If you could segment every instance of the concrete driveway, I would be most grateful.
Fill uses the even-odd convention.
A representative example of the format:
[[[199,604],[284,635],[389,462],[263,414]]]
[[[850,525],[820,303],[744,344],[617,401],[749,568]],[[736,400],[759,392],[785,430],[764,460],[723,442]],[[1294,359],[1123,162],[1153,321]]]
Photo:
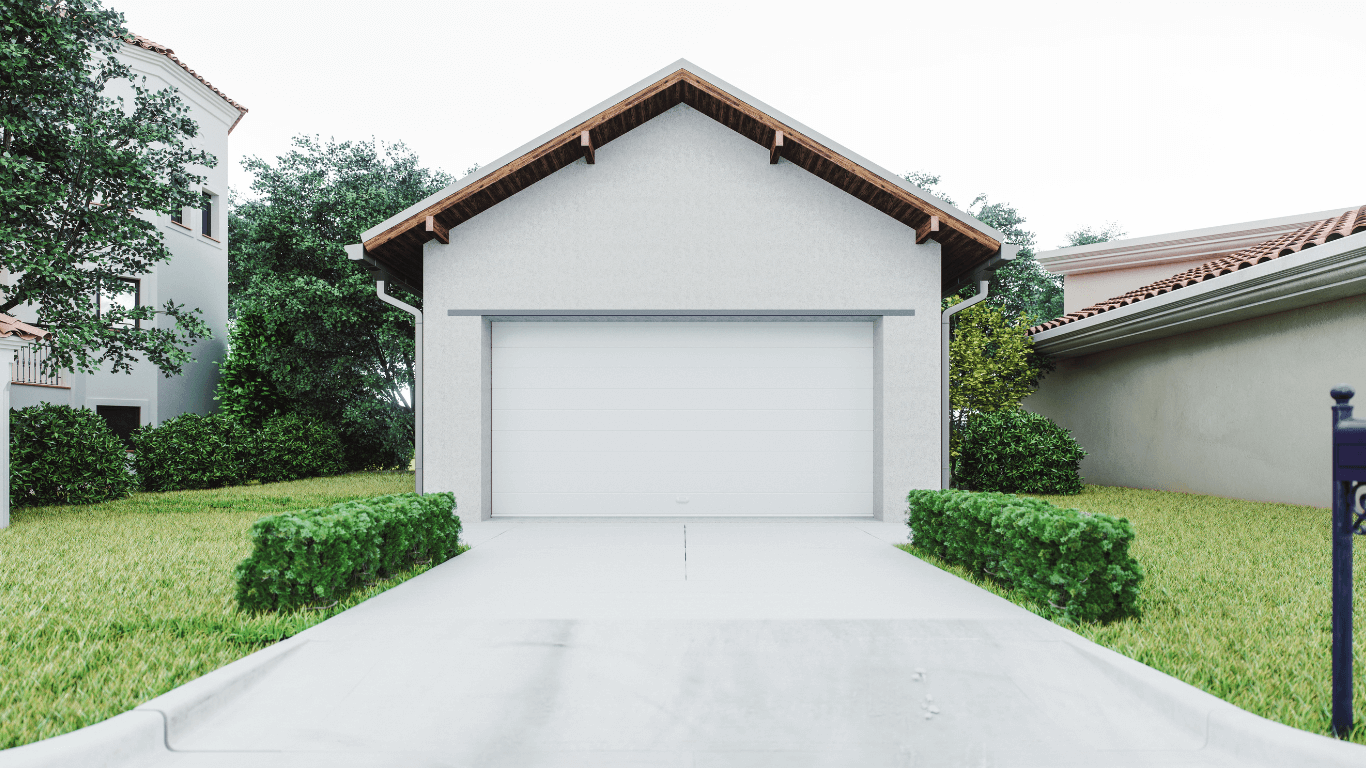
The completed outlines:
[[[688,766],[1209,766],[1366,764],[1366,749],[1273,724],[1098,646],[893,548],[905,526],[843,521],[491,522],[470,526],[470,552],[322,624],[93,728],[0,755],[17,765],[82,764],[193,766]]]

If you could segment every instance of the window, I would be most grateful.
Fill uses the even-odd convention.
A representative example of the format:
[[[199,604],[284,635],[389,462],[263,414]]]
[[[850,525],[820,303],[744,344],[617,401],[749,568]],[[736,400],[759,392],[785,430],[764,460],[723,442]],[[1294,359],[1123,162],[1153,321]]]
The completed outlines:
[[[112,309],[119,308],[126,310],[134,309],[141,306],[140,297],[140,281],[132,278],[117,278],[117,282],[121,284],[121,291],[101,290],[98,296],[98,312],[100,317],[107,315]],[[113,327],[140,329],[140,320],[123,320],[117,322]]]
[[[97,405],[96,410],[97,415],[105,419],[110,429],[126,446],[131,448],[131,434],[140,424],[140,407],[132,406],[119,406]]]
[[[172,222],[179,225],[184,226],[183,219],[183,209],[179,209],[174,213],[170,217]]]
[[[201,209],[202,215],[202,235],[210,237],[214,237],[213,226],[213,195],[205,191],[202,195],[203,200]]]

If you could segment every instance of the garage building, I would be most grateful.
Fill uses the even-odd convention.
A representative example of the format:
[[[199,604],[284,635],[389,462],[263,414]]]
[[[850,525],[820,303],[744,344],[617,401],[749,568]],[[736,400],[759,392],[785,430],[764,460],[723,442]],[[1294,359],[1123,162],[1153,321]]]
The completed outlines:
[[[462,517],[633,516],[859,517],[900,520],[908,490],[940,486],[940,299],[1000,259],[1002,234],[682,60],[368,231],[351,253],[386,283],[422,296],[421,489],[455,492]]]

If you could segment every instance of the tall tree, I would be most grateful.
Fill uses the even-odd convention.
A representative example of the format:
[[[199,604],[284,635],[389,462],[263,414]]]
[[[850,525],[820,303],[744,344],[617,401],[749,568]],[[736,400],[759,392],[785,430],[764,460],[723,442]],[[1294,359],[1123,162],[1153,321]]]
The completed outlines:
[[[1036,234],[1024,228],[1026,220],[1014,207],[1006,203],[992,203],[986,194],[980,194],[964,210],[982,222],[1003,232],[1007,243],[1021,246],[1016,259],[997,271],[989,288],[990,296],[984,303],[1000,308],[1009,318],[1022,318],[1031,325],[1048,321],[1063,315],[1063,278],[1044,269],[1035,258]],[[1110,223],[1100,228],[1084,228],[1069,234],[1067,245],[1082,245],[1107,241],[1125,235],[1117,223]],[[958,205],[940,189],[941,176],[923,171],[902,174],[905,179],[952,205]],[[958,294],[965,298],[976,292],[976,286],[966,286]]]
[[[171,257],[151,216],[198,205],[196,187],[204,181],[193,169],[214,167],[216,158],[190,145],[199,130],[175,88],[152,90],[114,55],[129,37],[122,14],[102,7],[100,0],[0,0],[0,225],[0,313],[26,305],[36,307],[36,323],[55,332],[47,341],[50,368],[91,372],[106,364],[113,372],[128,371],[143,356],[170,377],[191,359],[189,348],[212,333],[196,309],[168,302],[161,308],[135,307],[120,298],[134,289],[119,276],[136,276]],[[131,101],[108,95],[117,87],[131,93]]]
[[[1065,245],[1059,247],[1070,247],[1102,243],[1124,237],[1127,233],[1117,222],[1110,222],[1100,227],[1084,227],[1066,235],[1067,241]]]
[[[343,246],[361,241],[361,232],[451,183],[448,174],[420,167],[418,156],[401,144],[385,144],[374,141],[341,142],[300,135],[291,151],[271,161],[249,156],[242,164],[253,175],[251,200],[234,200],[230,215],[230,310],[234,319],[233,341],[219,393],[224,409],[257,419],[282,411],[297,411],[333,423],[343,435],[351,467],[405,465],[412,452],[413,430],[412,392],[414,357],[412,316],[378,300],[369,274],[348,260]],[[421,298],[406,294],[404,300],[420,308]]]

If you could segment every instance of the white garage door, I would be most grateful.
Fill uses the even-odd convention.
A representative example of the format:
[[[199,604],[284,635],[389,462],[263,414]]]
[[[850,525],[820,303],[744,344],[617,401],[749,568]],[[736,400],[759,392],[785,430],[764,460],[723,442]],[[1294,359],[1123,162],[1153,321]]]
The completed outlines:
[[[492,514],[499,517],[568,515],[659,516],[870,516],[873,511],[873,322],[721,322],[577,321],[573,322],[495,322],[492,326]]]

